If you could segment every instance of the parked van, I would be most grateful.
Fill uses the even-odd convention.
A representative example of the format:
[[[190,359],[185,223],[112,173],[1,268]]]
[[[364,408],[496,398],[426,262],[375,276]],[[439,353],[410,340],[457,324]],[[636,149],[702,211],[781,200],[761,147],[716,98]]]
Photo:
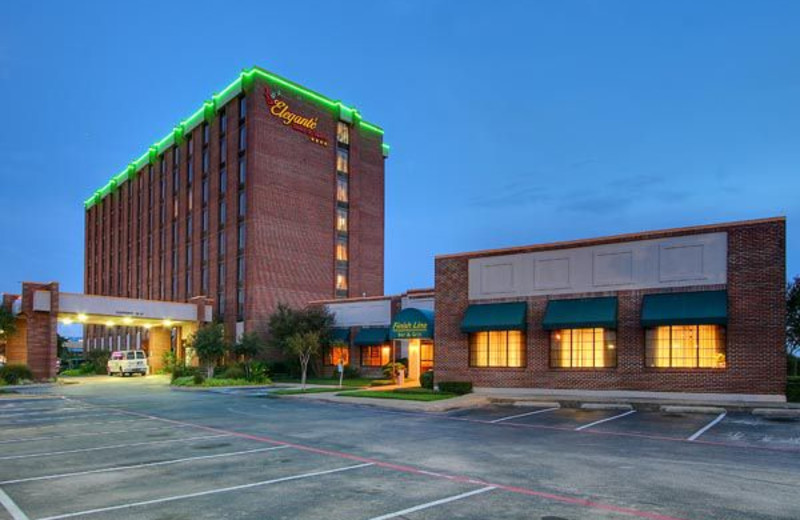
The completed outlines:
[[[129,374],[139,373],[143,376],[147,374],[148,368],[146,353],[140,350],[134,351],[115,351],[111,353],[111,356],[107,364],[107,371],[109,376],[117,374],[121,376]]]

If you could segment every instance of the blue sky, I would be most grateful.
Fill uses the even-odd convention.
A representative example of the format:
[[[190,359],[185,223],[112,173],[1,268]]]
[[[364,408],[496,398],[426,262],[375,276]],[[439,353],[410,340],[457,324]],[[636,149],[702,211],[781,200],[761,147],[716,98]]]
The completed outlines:
[[[64,291],[83,290],[83,199],[245,68],[256,64],[359,108],[367,119],[383,126],[393,154],[386,164],[386,292],[433,285],[433,255],[667,227],[781,215],[789,217],[787,275],[800,274],[800,235],[794,221],[800,215],[800,1],[736,1],[343,2],[86,2],[22,2],[11,0],[0,18],[0,98],[5,103],[0,133],[0,206],[5,223],[0,244],[0,291],[17,291],[19,280],[60,280]]]

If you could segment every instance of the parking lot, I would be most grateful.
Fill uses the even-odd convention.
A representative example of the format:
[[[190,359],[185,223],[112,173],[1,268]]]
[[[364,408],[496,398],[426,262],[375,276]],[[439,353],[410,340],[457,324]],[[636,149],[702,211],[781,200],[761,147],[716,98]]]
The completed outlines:
[[[441,414],[413,413],[303,400],[170,391],[159,378],[98,379],[57,390],[65,398],[0,401],[0,519],[121,518],[175,519],[204,518],[293,518],[370,519],[530,518],[538,520],[644,518],[660,520],[699,518],[796,518],[800,502],[800,423],[761,419],[746,413],[692,414],[492,406]]]

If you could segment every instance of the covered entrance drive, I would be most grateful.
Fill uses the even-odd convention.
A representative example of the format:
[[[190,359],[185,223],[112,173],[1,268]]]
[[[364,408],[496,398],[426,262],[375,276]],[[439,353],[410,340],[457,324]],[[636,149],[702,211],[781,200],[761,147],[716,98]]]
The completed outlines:
[[[420,374],[433,369],[434,349],[434,314],[432,310],[408,307],[397,313],[392,321],[389,334],[391,340],[400,342],[400,352],[406,353],[408,360],[409,380],[419,380]]]
[[[84,349],[125,350],[143,349],[148,352],[151,370],[161,370],[165,353],[172,350],[180,357],[190,357],[183,350],[183,342],[200,325],[212,321],[212,307],[209,300],[201,297],[186,303],[169,302],[60,292],[58,283],[39,283],[25,282],[19,295],[3,294],[3,306],[15,315],[16,331],[6,339],[6,362],[27,364],[38,379],[54,378],[56,367],[57,323],[84,325]]]

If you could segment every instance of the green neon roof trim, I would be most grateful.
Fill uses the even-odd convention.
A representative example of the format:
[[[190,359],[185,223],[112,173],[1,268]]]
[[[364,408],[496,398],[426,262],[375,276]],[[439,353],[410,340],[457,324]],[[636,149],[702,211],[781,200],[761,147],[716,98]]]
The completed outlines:
[[[175,126],[172,131],[154,144],[141,156],[83,202],[87,210],[113,191],[123,182],[136,176],[137,172],[147,165],[155,162],[160,154],[175,144],[181,144],[184,136],[204,121],[210,121],[221,107],[251,86],[256,78],[272,82],[321,104],[337,114],[338,118],[344,115],[352,120],[353,124],[380,135],[384,134],[383,129],[363,120],[358,110],[316,92],[258,67],[254,66],[241,72],[238,77],[204,103],[195,112]],[[383,145],[383,154],[388,157],[388,145]]]

